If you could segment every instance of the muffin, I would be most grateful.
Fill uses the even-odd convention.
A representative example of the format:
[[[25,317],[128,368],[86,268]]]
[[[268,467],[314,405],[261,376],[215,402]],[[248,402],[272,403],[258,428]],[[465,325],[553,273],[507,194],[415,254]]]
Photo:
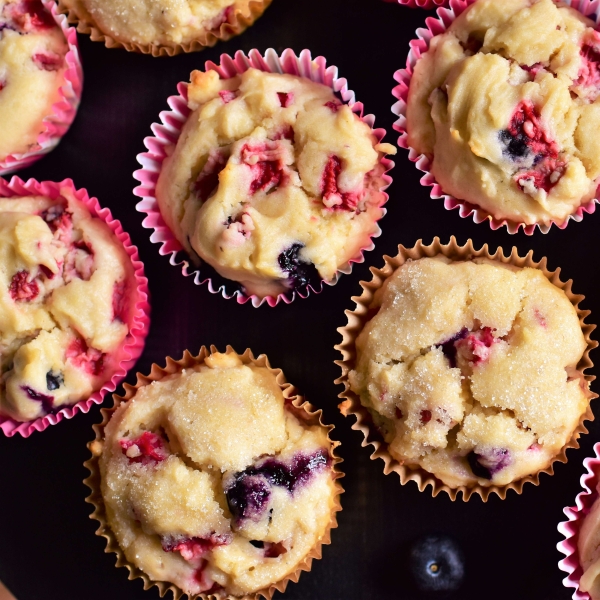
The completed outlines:
[[[0,0],[0,132],[0,165],[9,157],[20,156],[32,150],[39,149],[38,138],[47,128],[44,120],[54,114],[53,105],[62,99],[61,87],[66,84],[65,73],[68,67],[65,58],[69,48],[65,35],[52,16],[44,7],[40,0]]]
[[[239,283],[247,296],[272,297],[291,291],[303,291],[334,280],[339,269],[357,257],[378,230],[376,222],[383,214],[382,205],[385,201],[382,156],[396,151],[390,144],[381,144],[369,125],[338,99],[330,87],[293,75],[265,72],[251,68],[242,74],[223,80],[216,71],[194,71],[187,92],[190,113],[175,147],[163,162],[156,187],[156,196],[162,217],[176,238],[198,265],[201,259],[225,278]]]
[[[83,33],[92,33],[92,39],[106,42],[107,46],[123,47],[130,51],[139,51],[156,55],[177,54],[182,51],[187,52],[214,45],[219,39],[225,40],[242,32],[256,20],[270,4],[271,0],[183,0],[176,2],[168,0],[72,0],[59,0],[61,9],[68,11],[70,20],[79,23],[78,30]]]
[[[154,367],[152,377],[127,390],[127,402],[119,402],[91,448],[94,458],[89,466],[93,474],[99,470],[100,482],[87,480],[92,490],[102,490],[90,499],[98,507],[95,516],[103,522],[102,534],[115,539],[129,566],[147,581],[170,583],[176,598],[180,593],[243,597],[260,592],[270,598],[275,588],[282,590],[289,579],[320,555],[320,544],[329,542],[329,529],[335,525],[335,510],[339,510],[336,460],[327,428],[319,422],[320,413],[310,412],[299,398],[294,399],[280,372],[271,370],[264,356],[255,361],[249,351],[241,357],[228,348],[227,354],[202,352],[196,360],[187,354],[181,364],[168,361],[167,372]]]
[[[56,200],[40,195],[0,198],[0,362],[2,369],[0,388],[0,414],[21,423],[53,414],[86,398],[110,380],[122,360],[131,358],[123,353],[126,340],[131,344],[130,331],[134,317],[134,305],[138,298],[137,284],[131,260],[120,241],[103,220],[92,216],[84,204],[65,186]]]
[[[365,288],[356,312],[349,315],[349,325],[341,330],[345,337],[342,381],[347,385],[342,410],[347,414],[359,414],[359,426],[374,431],[369,441],[381,436],[379,456],[388,455],[403,473],[421,474],[435,489],[460,490],[468,497],[473,490],[506,488],[549,469],[553,461],[564,458],[564,451],[578,436],[584,418],[591,418],[589,385],[580,368],[586,364],[590,342],[583,332],[580,315],[558,280],[523,260],[490,258],[485,249],[476,253],[452,244],[449,251],[434,242],[433,247],[402,252],[403,258],[391,259],[379,278]]]
[[[432,38],[428,49],[416,63],[410,85],[406,110],[407,145],[431,161],[430,171],[444,193],[482,209],[494,218],[524,225],[561,225],[595,196],[600,176],[599,144],[596,132],[600,120],[599,33],[594,30],[595,23],[574,9],[548,0],[510,0],[500,3],[489,0],[478,0],[453,21],[445,32]]]

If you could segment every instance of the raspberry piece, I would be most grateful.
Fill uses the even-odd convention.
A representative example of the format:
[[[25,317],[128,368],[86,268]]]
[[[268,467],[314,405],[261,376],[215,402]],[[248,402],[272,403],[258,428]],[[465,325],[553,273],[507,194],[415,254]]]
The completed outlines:
[[[237,96],[235,92],[227,90],[223,90],[219,92],[219,95],[224,103],[225,104],[227,104],[236,98]]]
[[[287,279],[290,288],[298,290],[305,288],[309,285],[315,285],[322,279],[313,263],[303,261],[299,254],[304,245],[297,242],[282,252],[278,257],[278,262],[281,269],[288,274]]]
[[[420,419],[421,423],[425,424],[429,422],[431,420],[432,416],[432,415],[431,411],[427,410],[422,410],[420,414]]]
[[[126,283],[123,279],[122,281],[115,283],[113,290],[112,306],[113,310],[113,320],[118,320],[123,323],[127,323],[126,312],[127,305],[126,300]]]
[[[451,368],[454,368],[466,362],[472,365],[476,365],[486,360],[489,356],[489,349],[495,341],[491,328],[485,327],[470,333],[466,327],[454,336],[441,344],[442,351],[449,361]]]
[[[250,194],[253,195],[260,191],[268,192],[283,183],[285,166],[283,161],[284,151],[280,144],[275,141],[253,145],[245,144],[242,148],[240,153],[242,161],[250,167],[252,174],[252,180],[250,184]]]
[[[593,31],[590,40],[582,45],[580,52],[582,63],[577,79],[574,83],[574,86],[581,86],[587,92],[586,97],[593,103],[600,95],[600,33]]]
[[[281,130],[276,133],[271,139],[274,141],[285,139],[289,140],[294,144],[294,139],[295,133],[293,128],[290,124]]]
[[[21,390],[32,400],[40,402],[43,410],[45,414],[49,414],[54,412],[53,401],[54,401],[53,397],[36,391],[28,386],[21,386]]]
[[[337,100],[333,100],[335,101],[329,101],[324,104],[324,106],[330,109],[332,113],[337,113],[339,109],[342,105],[342,103]]]
[[[205,25],[207,30],[212,31],[218,31],[223,24],[229,22],[232,13],[235,5],[232,5],[227,7],[218,15],[210,21]]]
[[[94,348],[88,348],[87,344],[83,338],[75,338],[67,348],[66,353],[66,358],[75,366],[96,377],[102,373],[105,354]]]
[[[9,290],[11,298],[15,301],[26,301],[28,302],[33,300],[39,295],[39,287],[35,279],[30,281],[28,279],[30,274],[28,270],[23,270],[16,273],[12,278]]]
[[[203,202],[207,200],[217,188],[219,184],[219,174],[226,166],[228,158],[222,151],[214,150],[209,153],[208,158],[195,183],[194,188],[199,200]]]
[[[51,53],[38,53],[33,55],[32,59],[38,68],[47,71],[58,71],[62,67],[63,63],[63,57],[57,54]]]
[[[152,432],[146,431],[141,436],[134,440],[121,439],[119,443],[123,452],[129,459],[129,463],[134,463],[151,464],[165,460],[168,456],[164,439],[160,436]]]
[[[44,7],[41,0],[22,0],[21,2],[8,5],[6,11],[9,18],[13,21],[16,28],[26,32],[50,29],[57,26],[52,16]]]
[[[204,538],[194,537],[190,538],[182,536],[168,536],[162,537],[161,541],[162,547],[165,552],[180,552],[181,556],[187,561],[191,561],[200,558],[206,553],[217,547],[230,544],[233,538],[228,535],[219,535],[213,534],[208,538]]]
[[[266,542],[264,545],[264,556],[267,558],[275,558],[283,554],[287,553],[287,549],[282,542],[272,543]]]
[[[545,157],[532,169],[520,172],[515,175],[515,180],[522,189],[530,195],[534,195],[536,191],[541,189],[548,193],[558,182],[564,173],[566,168],[566,163],[558,158],[552,157]]]
[[[86,242],[82,240],[78,240],[72,244],[65,258],[64,267],[64,276],[67,283],[77,278],[81,279],[85,281],[89,280],[93,272],[94,262],[94,253],[92,247]]]
[[[281,107],[285,107],[284,108],[288,107],[292,105],[294,101],[294,94],[290,92],[291,93],[287,93],[279,92],[277,94]]]
[[[323,197],[323,204],[328,208],[338,208],[344,210],[354,211],[357,207],[359,199],[358,194],[354,193],[341,192],[338,187],[338,179],[342,169],[341,160],[336,155],[331,155],[326,164],[321,180],[321,190]]]
[[[6,86],[6,80],[0,79],[0,91],[2,91]]]
[[[467,456],[467,460],[474,475],[483,479],[491,480],[494,474],[510,465],[512,461],[511,456],[508,450],[503,448],[493,448],[491,451],[480,454],[472,450]]]

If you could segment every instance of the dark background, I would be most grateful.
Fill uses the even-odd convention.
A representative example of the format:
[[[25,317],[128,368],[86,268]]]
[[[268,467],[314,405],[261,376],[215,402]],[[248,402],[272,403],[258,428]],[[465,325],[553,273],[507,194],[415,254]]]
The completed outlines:
[[[112,49],[79,36],[85,74],[82,105],[74,125],[54,152],[18,175],[57,181],[69,177],[112,210],[138,247],[151,285],[152,327],[137,370],[147,373],[153,361],[163,364],[165,355],[179,358],[185,348],[195,353],[201,345],[232,346],[239,352],[250,346],[255,354],[265,353],[325,416],[325,421],[337,425],[333,436],[342,441],[345,492],[332,545],[324,548],[323,558],[284,593],[288,600],[326,600],[415,599],[404,570],[406,545],[420,535],[439,532],[453,535],[466,551],[466,581],[456,599],[567,600],[572,595],[560,584],[564,575],[558,568],[557,523],[565,518],[561,508],[574,503],[585,458],[600,435],[600,426],[593,422],[578,451],[569,450],[569,464],[558,464],[553,478],[543,474],[539,488],[527,484],[521,497],[511,491],[503,502],[493,495],[486,505],[479,499],[451,502],[444,493],[433,499],[429,488],[421,494],[413,482],[401,487],[397,474],[383,476],[381,461],[370,461],[368,449],[360,447],[362,437],[337,410],[339,387],[332,382],[339,374],[334,346],[341,338],[335,329],[347,323],[344,311],[354,306],[349,297],[360,293],[359,280],[369,277],[368,266],[382,266],[382,254],[396,254],[399,242],[409,247],[421,238],[429,243],[435,235],[446,241],[451,236],[509,250],[515,244],[523,254],[533,248],[535,258],[548,257],[550,270],[561,266],[564,278],[574,278],[574,292],[588,296],[582,306],[600,315],[598,214],[586,216],[581,224],[571,222],[565,231],[553,228],[549,234],[512,235],[460,218],[457,211],[445,211],[442,201],[429,199],[429,188],[420,187],[420,174],[402,149],[398,152],[382,235],[364,262],[323,293],[272,308],[241,306],[194,284],[157,252],[135,209],[132,172],[137,169],[136,155],[144,150],[143,141],[178,82],[188,80],[190,71],[237,49],[308,49],[337,66],[367,110],[377,116],[376,125],[389,131],[385,141],[396,143],[397,135],[392,129],[393,73],[405,65],[409,41],[430,13],[376,0],[275,0],[262,18],[243,35],[204,52],[159,59]],[[101,421],[98,405],[87,414],[79,414],[27,439],[0,435],[0,577],[20,600],[158,600],[156,587],[144,593],[141,580],[127,581],[127,570],[114,568],[115,554],[104,554],[105,540],[94,535],[97,523],[87,518],[93,508],[84,501],[89,492],[82,482],[88,472],[81,464],[90,456],[85,444],[93,438],[92,424]]]

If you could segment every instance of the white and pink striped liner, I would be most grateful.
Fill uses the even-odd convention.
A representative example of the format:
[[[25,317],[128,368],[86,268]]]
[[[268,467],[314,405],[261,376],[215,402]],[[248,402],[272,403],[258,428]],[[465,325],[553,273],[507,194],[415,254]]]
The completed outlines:
[[[600,466],[600,443],[596,443],[593,448],[595,456],[586,458],[582,463],[587,472],[581,476],[580,481],[583,491],[578,494],[575,500],[575,506],[563,508],[563,512],[569,519],[558,524],[558,531],[566,538],[557,545],[557,549],[566,556],[558,564],[560,569],[568,574],[563,581],[564,586],[568,588],[575,588],[572,598],[576,600],[590,600],[590,595],[580,590],[579,585],[580,579],[583,573],[579,560],[577,547],[579,531],[584,518],[590,510],[598,495],[597,488],[599,482]]]
[[[143,350],[150,323],[150,312],[148,284],[143,265],[139,258],[137,247],[132,244],[130,237],[123,229],[120,222],[113,218],[109,209],[101,207],[97,199],[89,196],[85,189],[77,189],[71,179],[66,179],[62,182],[38,181],[30,179],[26,182],[14,175],[10,181],[0,178],[0,202],[5,198],[30,195],[37,195],[55,199],[66,189],[89,210],[91,215],[104,221],[124,248],[132,262],[137,288],[137,296],[130,326],[130,331],[120,350],[120,364],[110,379],[87,399],[62,409],[58,413],[45,416],[29,422],[21,423],[0,414],[0,429],[9,437],[19,434],[26,438],[36,431],[44,431],[48,426],[58,424],[63,418],[70,419],[79,412],[87,413],[94,404],[100,404],[107,392],[112,392],[135,364]]]
[[[79,52],[76,29],[69,26],[65,15],[58,14],[56,3],[52,0],[42,0],[44,7],[50,12],[65,35],[69,48],[65,58],[67,65],[64,75],[66,80],[60,90],[61,100],[53,105],[51,115],[43,119],[44,130],[38,137],[37,144],[26,153],[10,155],[0,162],[0,175],[7,175],[30,165],[55,148],[69,128],[75,118],[81,97],[83,84],[83,72]]]
[[[599,199],[599,191],[596,192],[596,197],[577,208],[576,212],[566,218],[564,222],[558,223],[526,225],[506,220],[497,219],[483,209],[464,200],[458,199],[446,194],[430,172],[431,162],[425,155],[419,154],[409,146],[406,125],[406,111],[409,87],[415,65],[423,53],[427,51],[432,38],[445,32],[454,20],[469,6],[477,0],[443,0],[443,6],[437,9],[438,18],[430,17],[425,20],[427,28],[420,28],[416,30],[417,39],[409,41],[410,50],[407,58],[406,67],[395,72],[394,78],[399,84],[393,88],[392,93],[398,100],[392,107],[392,112],[399,117],[393,127],[401,134],[398,140],[399,147],[409,150],[409,159],[416,164],[417,168],[426,174],[421,178],[422,185],[432,188],[430,195],[432,199],[444,199],[444,206],[447,210],[458,209],[460,217],[465,218],[472,216],[475,223],[489,221],[492,231],[505,226],[510,234],[515,234],[522,228],[527,235],[532,235],[537,227],[543,233],[548,233],[553,224],[563,230],[571,220],[580,222],[586,213],[594,213]],[[600,0],[564,0],[564,4],[571,6],[598,24],[600,23]],[[432,0],[425,0],[422,8],[433,8]]]
[[[436,7],[444,5],[449,0],[383,0],[389,3],[397,3],[403,6],[414,8],[428,9],[432,9]]]
[[[280,302],[291,303],[297,295],[304,298],[312,292],[319,293],[323,290],[322,283],[315,288],[310,286],[306,293],[293,292],[260,298],[255,295],[248,296],[239,291],[228,293],[224,286],[216,287],[209,277],[203,277],[198,269],[191,264],[182,246],[169,229],[159,211],[155,188],[162,164],[169,148],[176,144],[184,124],[191,111],[187,105],[187,83],[182,82],[177,85],[179,95],[169,97],[167,102],[172,110],[160,112],[160,122],[150,125],[154,136],[145,138],[144,143],[148,151],[138,155],[137,159],[143,168],[134,172],[134,178],[142,184],[134,188],[134,194],[143,199],[136,206],[137,210],[147,215],[142,223],[145,228],[152,229],[151,242],[161,244],[159,255],[170,255],[170,264],[181,267],[184,276],[193,276],[197,285],[207,283],[209,293],[220,293],[226,300],[235,297],[239,305],[250,301],[255,308],[266,303],[272,307]],[[312,59],[310,51],[305,49],[297,56],[292,49],[286,49],[279,56],[274,49],[268,49],[263,56],[254,48],[247,55],[238,50],[233,58],[223,53],[219,66],[211,61],[206,61],[205,70],[215,70],[221,78],[228,79],[244,72],[252,67],[262,71],[300,76],[331,87],[369,127],[374,128],[375,116],[364,115],[362,103],[356,102],[354,92],[348,89],[346,78],[339,78],[337,66],[328,66],[324,57]],[[351,273],[353,263],[364,262],[363,252],[374,249],[372,239],[369,245],[361,249],[359,254],[342,266],[328,285],[335,285],[341,273]],[[382,157],[381,163],[384,167],[382,193],[393,181],[387,173],[395,164],[390,160]],[[379,142],[384,138],[386,130],[379,128],[372,131]],[[387,213],[383,206],[389,196],[384,193],[378,220]],[[371,238],[378,237],[382,232],[377,224]]]

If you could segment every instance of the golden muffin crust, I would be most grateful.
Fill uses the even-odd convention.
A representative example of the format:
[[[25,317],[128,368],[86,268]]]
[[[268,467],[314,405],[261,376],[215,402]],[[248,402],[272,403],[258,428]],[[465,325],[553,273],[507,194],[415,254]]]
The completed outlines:
[[[171,582],[188,594],[219,591],[239,597],[268,587],[293,572],[324,535],[330,523],[336,494],[327,428],[302,421],[286,408],[283,393],[272,371],[252,364],[246,365],[235,355],[214,353],[202,364],[140,387],[129,401],[120,405],[107,425],[100,459],[101,487],[109,525],[127,559],[154,580]]]
[[[594,197],[600,176],[600,142],[596,133],[600,122],[600,34],[594,30],[595,24],[575,10],[548,0],[479,0],[461,13],[444,34],[433,37],[429,49],[416,63],[410,86],[407,109],[408,144],[433,160],[431,172],[445,192],[483,208],[495,217],[525,224],[562,222],[580,206]]]
[[[376,294],[373,309],[377,311],[356,339],[357,367],[349,373],[349,382],[384,433],[391,456],[409,467],[425,469],[450,487],[504,485],[547,467],[571,437],[589,403],[587,386],[575,368],[587,347],[576,312],[568,297],[537,269],[509,267],[489,260],[454,262],[438,257],[408,262],[395,271]]]

